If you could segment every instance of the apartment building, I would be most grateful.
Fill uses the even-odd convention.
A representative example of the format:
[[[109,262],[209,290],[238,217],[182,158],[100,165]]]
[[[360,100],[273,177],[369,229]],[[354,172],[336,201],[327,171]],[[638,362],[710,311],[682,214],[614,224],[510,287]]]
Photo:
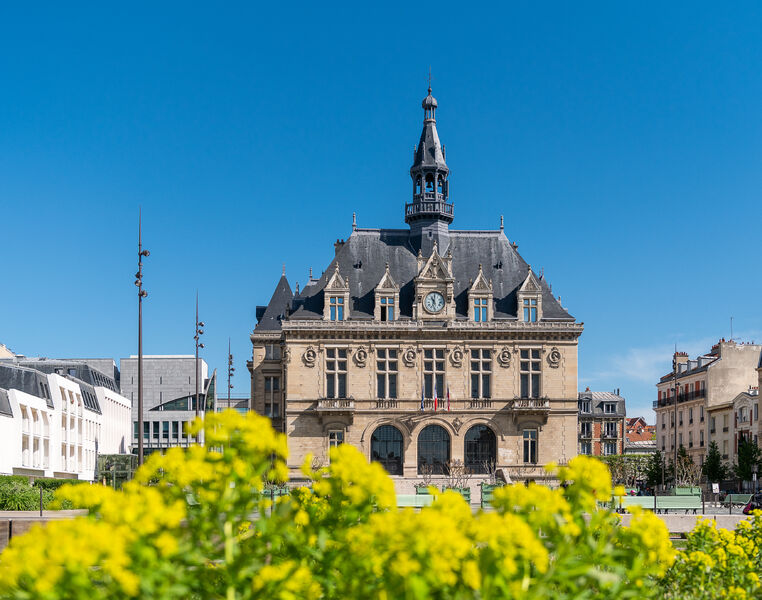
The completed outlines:
[[[579,454],[598,456],[605,455],[623,454],[625,449],[625,426],[626,406],[625,399],[619,394],[619,390],[612,392],[593,392],[588,389],[579,393],[578,404],[578,450]]]

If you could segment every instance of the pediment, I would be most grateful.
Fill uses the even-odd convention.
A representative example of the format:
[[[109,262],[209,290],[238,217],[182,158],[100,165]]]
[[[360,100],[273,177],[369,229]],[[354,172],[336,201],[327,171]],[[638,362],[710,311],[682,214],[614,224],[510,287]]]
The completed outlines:
[[[476,279],[472,284],[469,289],[469,293],[492,293],[492,284],[484,275],[482,266],[480,263],[478,273]]]
[[[385,272],[381,279],[377,285],[375,290],[388,290],[399,291],[399,287],[393,278],[390,272],[388,263],[387,262]]]
[[[434,250],[420,271],[418,277],[419,279],[436,280],[445,280],[450,279],[450,274],[444,259],[437,252],[435,244]]]
[[[325,290],[332,291],[347,291],[349,287],[348,280],[346,280],[341,276],[338,263],[337,262],[334,273],[332,274],[325,287]]]
[[[537,294],[541,293],[542,289],[539,280],[533,272],[530,265],[529,271],[526,277],[519,290],[520,292],[524,293]]]

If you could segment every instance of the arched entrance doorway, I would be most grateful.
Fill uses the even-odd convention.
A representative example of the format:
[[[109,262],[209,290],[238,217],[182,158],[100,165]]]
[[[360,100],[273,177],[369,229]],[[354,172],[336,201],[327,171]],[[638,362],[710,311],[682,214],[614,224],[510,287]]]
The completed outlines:
[[[421,430],[418,437],[418,473],[422,474],[427,467],[431,468],[433,473],[438,474],[442,474],[447,472],[447,465],[450,459],[450,435],[444,428],[438,425],[428,425]]]
[[[492,466],[493,470],[496,463],[496,437],[493,431],[487,425],[475,425],[466,432],[464,440],[465,444],[465,451],[464,462],[466,467],[470,469],[473,473],[482,474],[489,472],[488,466]]]
[[[382,464],[389,474],[394,475],[403,475],[403,437],[400,431],[395,427],[391,425],[382,425],[373,432],[371,439],[371,460]]]

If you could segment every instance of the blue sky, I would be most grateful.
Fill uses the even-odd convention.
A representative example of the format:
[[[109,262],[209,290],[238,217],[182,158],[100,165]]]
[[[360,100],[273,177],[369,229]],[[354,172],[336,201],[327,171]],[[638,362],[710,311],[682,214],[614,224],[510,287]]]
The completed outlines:
[[[267,303],[285,262],[290,282],[305,282],[310,265],[319,274],[331,260],[334,239],[348,237],[355,210],[360,226],[401,227],[410,189],[408,170],[420,130],[428,67],[432,66],[440,137],[447,146],[457,229],[496,228],[503,213],[506,233],[529,263],[543,271],[566,307],[587,326],[580,342],[580,389],[623,390],[630,414],[649,413],[656,377],[668,369],[673,345],[695,354],[729,332],[732,315],[737,339],[762,339],[760,260],[762,163],[762,5],[750,2],[727,7],[706,3],[502,3],[494,5],[381,3],[237,4],[182,3],[4,5],[0,10],[0,192],[5,281],[0,299],[0,340],[21,354],[50,356],[126,356],[136,352],[135,240],[138,206],[143,208],[146,260],[145,353],[192,353],[194,294],[199,289],[208,363],[224,371],[228,337],[232,338],[237,370],[234,394],[249,393],[246,367],[256,305]]]

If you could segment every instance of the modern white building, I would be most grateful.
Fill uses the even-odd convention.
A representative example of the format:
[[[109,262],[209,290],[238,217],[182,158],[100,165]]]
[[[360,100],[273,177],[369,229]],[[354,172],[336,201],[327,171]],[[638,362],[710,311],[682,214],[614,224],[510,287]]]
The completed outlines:
[[[102,454],[117,454],[129,452],[131,403],[119,393],[115,379],[91,367],[85,362],[18,358],[0,361],[0,473],[93,480],[95,476],[97,455]]]

